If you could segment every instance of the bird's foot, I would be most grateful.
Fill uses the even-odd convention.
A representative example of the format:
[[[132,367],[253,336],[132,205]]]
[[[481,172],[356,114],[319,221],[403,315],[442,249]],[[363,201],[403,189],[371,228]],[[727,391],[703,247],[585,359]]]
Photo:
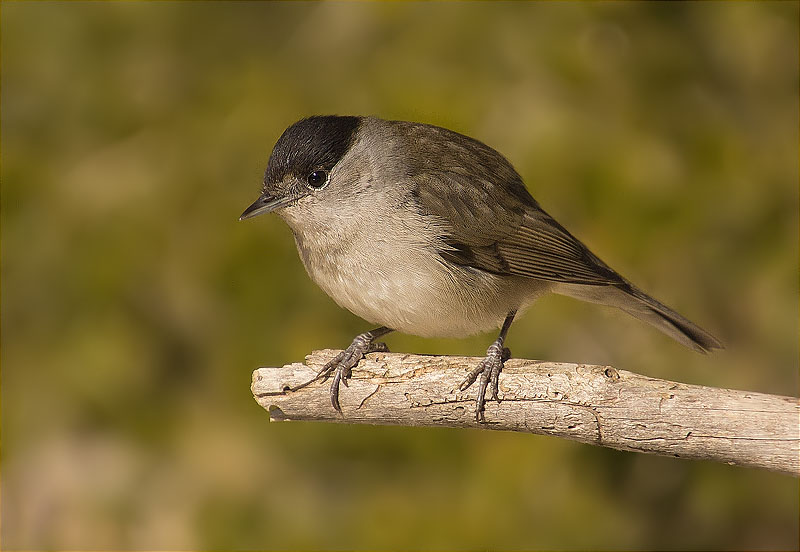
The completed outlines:
[[[326,379],[333,373],[333,378],[330,389],[331,404],[341,415],[342,411],[338,399],[340,383],[348,386],[347,380],[352,376],[352,368],[356,366],[365,355],[372,352],[388,352],[389,350],[386,344],[382,342],[374,343],[373,340],[378,336],[368,331],[357,336],[348,348],[339,353],[322,368],[315,379]]]
[[[470,387],[480,375],[479,387],[476,399],[476,408],[475,413],[476,421],[482,423],[486,421],[484,415],[486,399],[486,390],[491,381],[491,399],[501,402],[498,396],[499,384],[499,375],[502,370],[505,361],[509,359],[511,355],[510,349],[502,347],[502,341],[498,338],[487,350],[487,355],[476,368],[471,371],[458,388],[463,391]]]

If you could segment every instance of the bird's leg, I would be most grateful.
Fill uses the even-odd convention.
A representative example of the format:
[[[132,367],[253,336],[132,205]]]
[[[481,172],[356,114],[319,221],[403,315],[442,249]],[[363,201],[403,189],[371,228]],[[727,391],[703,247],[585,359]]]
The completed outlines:
[[[477,367],[470,372],[458,388],[463,391],[472,385],[480,374],[479,386],[476,401],[476,421],[485,422],[484,412],[486,400],[485,396],[487,388],[490,382],[492,387],[491,398],[498,401],[499,375],[502,370],[504,362],[510,357],[511,353],[509,349],[504,347],[504,340],[516,313],[516,309],[507,315],[498,337],[488,348],[486,356]]]
[[[348,348],[342,351],[322,368],[314,380],[328,377],[333,373],[333,379],[330,390],[331,405],[340,413],[342,412],[338,398],[340,382],[347,386],[347,379],[351,377],[352,370],[367,353],[374,352],[387,352],[388,348],[385,343],[374,343],[374,340],[392,331],[389,327],[380,327],[356,336]]]

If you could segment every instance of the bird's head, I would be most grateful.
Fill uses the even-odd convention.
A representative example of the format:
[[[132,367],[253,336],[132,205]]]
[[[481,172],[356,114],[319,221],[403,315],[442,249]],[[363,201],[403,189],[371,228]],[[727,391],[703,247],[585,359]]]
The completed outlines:
[[[280,212],[286,208],[297,204],[305,199],[321,198],[335,179],[334,169],[350,148],[355,138],[361,118],[352,116],[313,116],[301,120],[288,127],[278,140],[272,151],[264,177],[261,195],[242,214],[238,220],[243,220],[257,215],[274,211]]]

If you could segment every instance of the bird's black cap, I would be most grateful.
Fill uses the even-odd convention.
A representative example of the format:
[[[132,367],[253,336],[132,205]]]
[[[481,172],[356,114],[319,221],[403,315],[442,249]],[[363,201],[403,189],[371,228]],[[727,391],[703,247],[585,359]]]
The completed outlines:
[[[274,147],[264,176],[264,185],[280,182],[288,173],[301,178],[315,170],[324,169],[329,171],[341,159],[351,146],[361,119],[355,116],[311,116],[295,123],[285,130]]]

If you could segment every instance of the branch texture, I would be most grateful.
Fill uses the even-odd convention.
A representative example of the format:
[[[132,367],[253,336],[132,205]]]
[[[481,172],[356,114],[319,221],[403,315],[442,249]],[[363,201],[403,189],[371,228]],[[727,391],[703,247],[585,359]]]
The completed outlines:
[[[551,435],[616,449],[680,457],[712,460],[729,464],[755,467],[800,476],[800,402],[797,398],[691,385],[648,377],[606,366],[545,362],[520,359],[509,359],[500,377],[500,403],[487,400],[485,424],[474,421],[475,384],[464,392],[457,390],[466,373],[480,362],[479,358],[385,353],[371,353],[354,369],[348,386],[340,391],[341,416],[330,406],[329,381],[318,381],[296,391],[285,391],[311,379],[339,351],[321,350],[306,357],[306,364],[296,363],[279,368],[258,368],[253,374],[251,389],[259,404],[269,411],[272,420],[303,420],[390,425],[482,428]]]

